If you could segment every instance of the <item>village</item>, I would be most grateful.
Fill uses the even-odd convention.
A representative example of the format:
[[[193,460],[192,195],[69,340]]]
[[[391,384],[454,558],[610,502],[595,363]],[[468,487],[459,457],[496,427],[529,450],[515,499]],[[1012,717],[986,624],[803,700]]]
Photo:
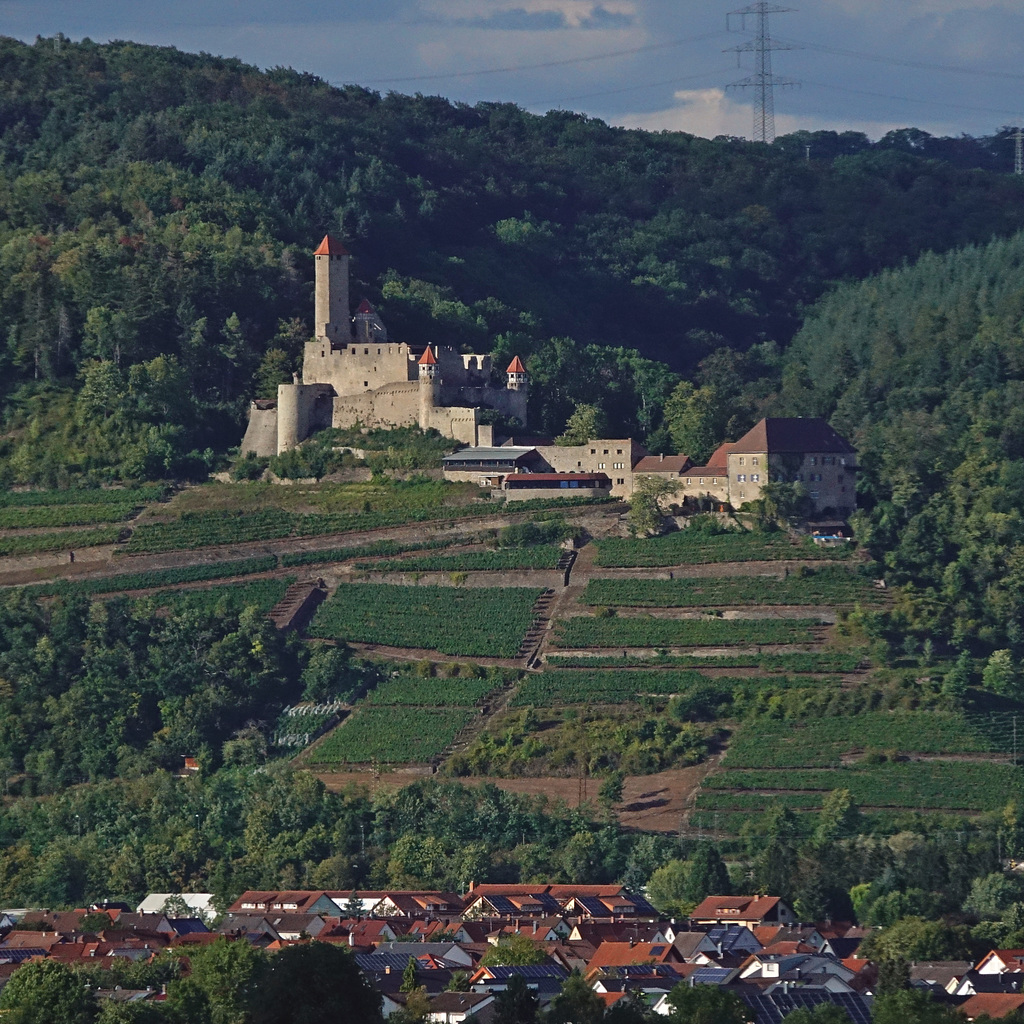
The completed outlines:
[[[670,993],[678,986],[713,986],[744,1001],[755,1024],[777,1024],[794,1010],[828,1004],[842,1009],[854,1024],[868,1022],[879,981],[879,964],[857,952],[873,929],[838,921],[803,923],[783,900],[770,895],[708,896],[683,919],[665,919],[646,900],[618,885],[518,884],[472,884],[464,894],[429,891],[247,891],[219,914],[209,894],[151,894],[134,909],[120,902],[61,912],[35,911],[9,912],[1,917],[0,978],[4,983],[25,964],[49,960],[67,965],[112,967],[117,961],[151,962],[168,951],[183,954],[218,941],[242,942],[273,952],[294,944],[329,943],[349,948],[361,974],[382,999],[385,1018],[406,1008],[411,1000],[427,1001],[426,1019],[438,1024],[485,1023],[494,1017],[496,999],[511,986],[524,985],[544,1010],[571,975],[580,975],[605,1008],[633,999],[662,1016],[671,1013]],[[978,961],[921,962],[909,965],[909,985],[960,1011],[968,1022],[983,1016],[996,1020],[1024,1007],[1020,981],[1024,950],[993,949]],[[97,994],[107,1000],[161,1003],[167,994],[152,988],[135,991],[112,987]]]

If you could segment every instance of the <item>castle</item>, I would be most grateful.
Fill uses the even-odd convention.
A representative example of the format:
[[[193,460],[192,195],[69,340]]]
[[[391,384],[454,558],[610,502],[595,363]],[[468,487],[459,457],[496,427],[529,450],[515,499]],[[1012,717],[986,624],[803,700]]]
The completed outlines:
[[[365,299],[352,317],[349,302],[349,254],[341,243],[327,234],[315,252],[315,338],[305,344],[301,384],[297,374],[292,384],[279,384],[277,402],[257,400],[251,403],[249,421],[240,451],[268,457],[289,450],[319,430],[328,428],[420,426],[472,445],[490,442],[490,429],[481,423],[482,409],[490,409],[526,427],[528,378],[522,362],[516,357],[506,371],[506,387],[494,387],[490,355],[462,354],[449,346],[418,347],[391,341],[381,319]]]

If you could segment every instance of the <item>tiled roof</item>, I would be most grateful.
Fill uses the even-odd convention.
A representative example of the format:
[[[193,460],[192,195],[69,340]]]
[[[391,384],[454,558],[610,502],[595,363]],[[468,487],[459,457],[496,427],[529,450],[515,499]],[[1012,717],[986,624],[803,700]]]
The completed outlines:
[[[984,1014],[995,1019],[1002,1018],[1024,1006],[1024,993],[981,993],[968,998],[958,1009],[970,1020]]]
[[[341,242],[327,233],[314,253],[314,255],[350,255]]]
[[[854,453],[855,448],[823,419],[813,418],[767,418],[762,420],[732,446],[732,453],[792,453],[821,452]]]
[[[436,365],[437,361],[433,354],[431,347],[427,346],[423,354],[417,363],[420,365]]]
[[[671,473],[680,474],[692,463],[688,455],[658,456],[652,456],[643,457],[633,468],[633,473]]]
[[[526,373],[525,367],[518,355],[516,355],[508,367],[506,373]]]

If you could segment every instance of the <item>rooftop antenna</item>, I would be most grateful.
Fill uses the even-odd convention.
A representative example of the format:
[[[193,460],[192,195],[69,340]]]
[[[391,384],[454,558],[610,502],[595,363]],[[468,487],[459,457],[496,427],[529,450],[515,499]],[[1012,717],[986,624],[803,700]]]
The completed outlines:
[[[775,138],[774,109],[774,87],[796,87],[799,83],[794,80],[773,76],[771,51],[794,49],[791,45],[776,43],[771,37],[769,27],[769,15],[790,12],[794,9],[777,5],[764,0],[757,0],[747,6],[727,14],[727,30],[733,31],[733,19],[738,18],[740,23],[739,31],[746,31],[748,17],[756,18],[756,37],[724,52],[737,52],[737,62],[741,67],[742,53],[754,52],[756,66],[754,74],[728,85],[727,89],[755,89],[753,141],[771,144]]]

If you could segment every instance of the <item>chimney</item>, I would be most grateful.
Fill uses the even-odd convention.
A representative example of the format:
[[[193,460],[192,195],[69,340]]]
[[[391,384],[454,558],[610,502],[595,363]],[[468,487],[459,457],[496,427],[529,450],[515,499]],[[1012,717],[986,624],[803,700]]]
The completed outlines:
[[[350,947],[355,945],[354,936],[354,931],[350,929],[348,936],[348,943]]]
[[[662,462],[663,462],[665,457],[664,454],[665,453],[661,453],[659,457],[659,461]]]

